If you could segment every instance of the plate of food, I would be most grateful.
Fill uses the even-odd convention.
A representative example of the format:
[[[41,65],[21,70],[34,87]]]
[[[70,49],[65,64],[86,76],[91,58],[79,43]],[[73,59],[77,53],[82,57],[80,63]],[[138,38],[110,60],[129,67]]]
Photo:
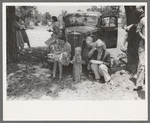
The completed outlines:
[[[96,64],[102,64],[103,62],[102,61],[94,60],[90,60],[91,63]]]
[[[55,54],[61,54],[61,52],[55,52]]]

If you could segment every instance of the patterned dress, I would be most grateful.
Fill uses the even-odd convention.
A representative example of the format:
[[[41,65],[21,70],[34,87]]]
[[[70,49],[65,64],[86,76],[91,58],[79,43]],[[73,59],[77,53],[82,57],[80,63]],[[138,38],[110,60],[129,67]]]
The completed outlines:
[[[54,32],[53,33],[51,36],[45,43],[48,47],[47,50],[48,54],[51,50],[51,45],[55,44],[57,39],[58,35],[60,35],[60,31],[58,22],[54,22],[56,23],[53,23],[51,27]]]
[[[20,47],[24,47],[24,42],[21,31],[22,25],[18,24],[20,23],[18,22],[15,23],[16,30],[16,34],[17,46]]]

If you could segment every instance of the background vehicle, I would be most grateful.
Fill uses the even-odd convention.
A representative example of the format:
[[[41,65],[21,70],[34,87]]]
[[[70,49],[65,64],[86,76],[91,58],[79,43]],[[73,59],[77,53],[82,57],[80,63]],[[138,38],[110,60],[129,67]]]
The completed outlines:
[[[86,36],[90,36],[93,38],[94,42],[98,39],[99,39],[103,40],[106,44],[106,47],[109,48],[116,48],[117,44],[118,28],[118,18],[115,16],[102,16],[102,14],[98,12],[79,12],[75,13],[68,13],[65,17],[66,37],[67,35],[68,41],[71,45],[72,49],[72,58],[74,55],[74,49],[79,46],[80,47],[82,47],[82,55],[83,61],[84,61],[87,55],[87,53],[83,51],[87,49],[85,39],[88,37]]]

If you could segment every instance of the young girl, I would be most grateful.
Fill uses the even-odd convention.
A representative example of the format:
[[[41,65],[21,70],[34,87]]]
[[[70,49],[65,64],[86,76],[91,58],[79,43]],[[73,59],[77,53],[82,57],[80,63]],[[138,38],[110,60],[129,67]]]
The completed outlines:
[[[81,53],[81,47],[76,47],[75,50],[75,56],[73,57],[73,61],[70,62],[73,63],[73,80],[76,82],[80,82],[81,80],[82,64],[82,60]]]

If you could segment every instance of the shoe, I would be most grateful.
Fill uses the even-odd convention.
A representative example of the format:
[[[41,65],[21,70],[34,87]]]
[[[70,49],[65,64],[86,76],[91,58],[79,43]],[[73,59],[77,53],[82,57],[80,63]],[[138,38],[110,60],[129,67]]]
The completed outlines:
[[[22,52],[25,53],[27,52],[23,49]]]
[[[54,76],[51,80],[51,82],[55,81],[56,79]]]
[[[111,78],[110,83],[112,85],[114,85],[114,82]]]
[[[62,82],[62,78],[59,78],[58,82]]]
[[[96,82],[100,82],[100,80],[98,79],[96,79]]]
[[[142,86],[138,86],[138,87],[133,89],[133,91],[141,91],[142,90]]]
[[[20,52],[20,56],[21,55],[25,56],[25,53],[24,52]]]
[[[108,83],[112,85],[114,85],[114,83],[112,79],[111,79],[108,81],[105,82]]]

